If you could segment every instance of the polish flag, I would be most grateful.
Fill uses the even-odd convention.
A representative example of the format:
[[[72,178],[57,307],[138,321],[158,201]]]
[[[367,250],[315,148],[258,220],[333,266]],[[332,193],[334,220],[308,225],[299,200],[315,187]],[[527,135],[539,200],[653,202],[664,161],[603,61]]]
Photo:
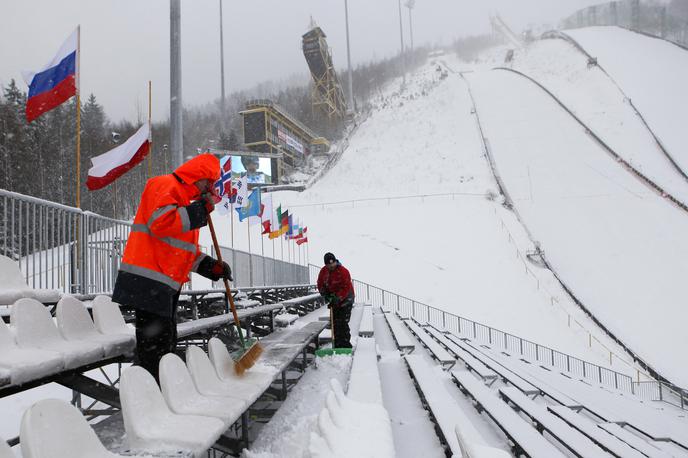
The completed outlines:
[[[141,162],[148,154],[150,150],[150,129],[148,124],[146,123],[133,135],[125,142],[119,146],[103,154],[91,159],[92,165],[88,173],[87,183],[88,190],[96,190],[104,187],[111,183]]]

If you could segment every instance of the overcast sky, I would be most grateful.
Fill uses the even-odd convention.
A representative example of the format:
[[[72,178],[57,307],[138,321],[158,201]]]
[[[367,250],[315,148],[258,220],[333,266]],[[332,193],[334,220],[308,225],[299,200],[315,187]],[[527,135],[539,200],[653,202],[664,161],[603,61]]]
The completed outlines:
[[[37,70],[47,63],[77,24],[81,24],[81,88],[83,94],[94,93],[112,120],[128,119],[134,121],[146,112],[148,79],[153,81],[153,117],[158,121],[169,116],[169,1],[163,0],[0,0],[0,85],[15,77],[25,88],[20,71]],[[225,63],[227,92],[249,88],[257,83],[302,74],[306,77],[307,67],[301,51],[301,34],[306,33],[311,15],[327,34],[337,69],[346,66],[344,0],[224,0]],[[575,9],[596,2],[592,0],[416,0],[413,18],[415,44],[449,43],[456,37],[489,32],[489,13],[496,11],[517,31],[530,24],[555,23]],[[220,96],[219,61],[219,0],[182,0],[183,101],[185,105],[201,105]],[[399,51],[399,24],[397,0],[349,0],[352,59],[354,65],[389,56]],[[404,38],[408,39],[408,10],[403,8]]]

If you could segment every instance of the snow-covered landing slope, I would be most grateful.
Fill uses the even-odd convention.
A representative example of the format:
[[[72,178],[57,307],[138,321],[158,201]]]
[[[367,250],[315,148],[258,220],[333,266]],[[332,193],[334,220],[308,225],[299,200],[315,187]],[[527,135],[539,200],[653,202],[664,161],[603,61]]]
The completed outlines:
[[[509,235],[502,224],[502,206],[486,198],[485,193],[496,193],[496,185],[484,157],[466,85],[457,74],[442,79],[434,64],[429,64],[411,77],[408,89],[402,94],[398,94],[398,82],[382,95],[367,122],[360,127],[338,164],[320,181],[303,193],[281,192],[274,194],[274,204],[281,203],[308,225],[310,262],[321,265],[323,252],[333,251],[350,270],[353,277],[445,310],[513,333],[600,364],[608,364],[609,353],[599,347],[588,348],[588,333],[579,327],[568,327],[568,313],[587,325],[592,334],[617,350],[565,295],[548,271],[529,266],[529,272],[524,269],[524,252],[533,247],[526,241],[516,248],[514,239],[525,240],[522,233]],[[455,196],[357,202],[330,205],[326,203],[356,199],[453,192]],[[246,249],[246,230],[244,225],[235,231],[235,245]],[[228,243],[228,220],[216,218],[223,243]],[[254,251],[261,245],[256,226],[250,241]],[[274,242],[275,253],[279,259],[282,241]],[[266,254],[272,255],[273,243],[265,241]],[[629,366],[618,366],[615,359],[614,368],[627,372]]]
[[[525,49],[515,51],[512,68],[525,74],[537,81],[551,92],[607,144],[633,167],[683,203],[688,203],[688,182],[675,167],[656,142],[633,108],[613,81],[597,66],[588,67],[587,56],[570,43],[563,39],[546,39],[533,42]]]
[[[684,212],[659,197],[608,156],[563,109],[533,83],[518,75],[500,70],[471,74],[470,80],[477,99],[478,109],[500,173],[525,223],[542,245],[550,261],[571,289],[611,331],[662,374],[680,385],[688,386],[688,370],[681,352],[688,346],[685,324],[688,315],[684,304],[688,286],[683,278],[688,267],[688,218]]]
[[[685,122],[688,117],[688,92],[685,85],[688,80],[688,51],[666,41],[649,37],[617,27],[593,27],[570,30],[566,32],[591,55],[597,58],[599,63],[619,85],[639,110],[684,172],[688,173],[688,130],[685,126]]]

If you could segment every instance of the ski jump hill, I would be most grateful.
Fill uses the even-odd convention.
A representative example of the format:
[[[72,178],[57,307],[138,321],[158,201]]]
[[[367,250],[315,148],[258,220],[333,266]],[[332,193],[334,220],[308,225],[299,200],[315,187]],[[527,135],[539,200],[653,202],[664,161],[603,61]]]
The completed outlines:
[[[58,300],[55,322],[12,261],[6,267],[16,278],[13,296],[0,310],[10,325],[0,324],[0,436],[30,457],[105,456],[242,456],[246,458],[315,457],[428,457],[688,456],[688,395],[676,386],[688,386],[684,271],[688,265],[688,186],[681,163],[683,131],[675,132],[661,117],[684,110],[679,84],[657,68],[647,87],[638,75],[640,60],[611,64],[621,48],[643,46],[652,57],[652,65],[671,65],[677,73],[686,53],[659,58],[666,43],[611,27],[555,33],[515,51],[509,68],[502,68],[507,48],[490,49],[478,62],[466,63],[448,55],[428,61],[409,76],[405,87],[395,80],[373,100],[370,115],[356,128],[337,164],[305,191],[275,191],[272,200],[298,215],[309,230],[310,262],[319,265],[322,254],[331,250],[352,273],[357,299],[350,322],[355,354],[314,360],[314,349],[329,339],[328,312],[312,285],[250,287],[234,293],[248,295],[240,312],[244,325],[262,340],[267,352],[246,380],[234,377],[224,342],[210,337],[231,338],[233,321],[226,313],[202,317],[224,294],[195,277],[183,305],[184,322],[178,324],[180,356],[166,354],[161,387],[131,363],[132,330],[108,296],[44,300],[50,307]],[[232,248],[260,247],[267,257],[282,258],[281,241],[264,242],[257,231],[234,230],[228,217],[214,220],[223,245],[232,233]],[[107,346],[114,334],[124,334],[125,348]],[[660,101],[647,95],[652,90],[677,93]],[[68,406],[78,392],[88,408]],[[104,306],[112,325],[104,326],[99,317]],[[0,440],[0,458],[14,454]],[[211,246],[208,231],[201,231],[201,245]],[[53,355],[48,346],[56,345],[63,350]],[[37,363],[38,353],[53,364]],[[91,412],[90,424],[78,413]]]

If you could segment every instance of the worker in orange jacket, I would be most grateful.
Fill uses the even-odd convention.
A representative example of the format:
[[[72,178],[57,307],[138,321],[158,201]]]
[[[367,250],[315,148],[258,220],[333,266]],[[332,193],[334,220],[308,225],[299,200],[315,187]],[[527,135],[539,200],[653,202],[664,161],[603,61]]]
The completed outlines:
[[[113,301],[135,309],[136,315],[137,363],[146,369],[158,380],[158,364],[163,355],[174,350],[176,346],[176,312],[178,299],[182,285],[189,280],[190,272],[195,272],[214,281],[224,278],[232,280],[230,267],[201,252],[198,245],[199,228],[207,225],[208,215],[214,208],[213,202],[207,196],[220,176],[220,164],[218,159],[210,154],[202,154],[184,163],[171,174],[151,178],[146,183],[122,259],[112,297]]]

